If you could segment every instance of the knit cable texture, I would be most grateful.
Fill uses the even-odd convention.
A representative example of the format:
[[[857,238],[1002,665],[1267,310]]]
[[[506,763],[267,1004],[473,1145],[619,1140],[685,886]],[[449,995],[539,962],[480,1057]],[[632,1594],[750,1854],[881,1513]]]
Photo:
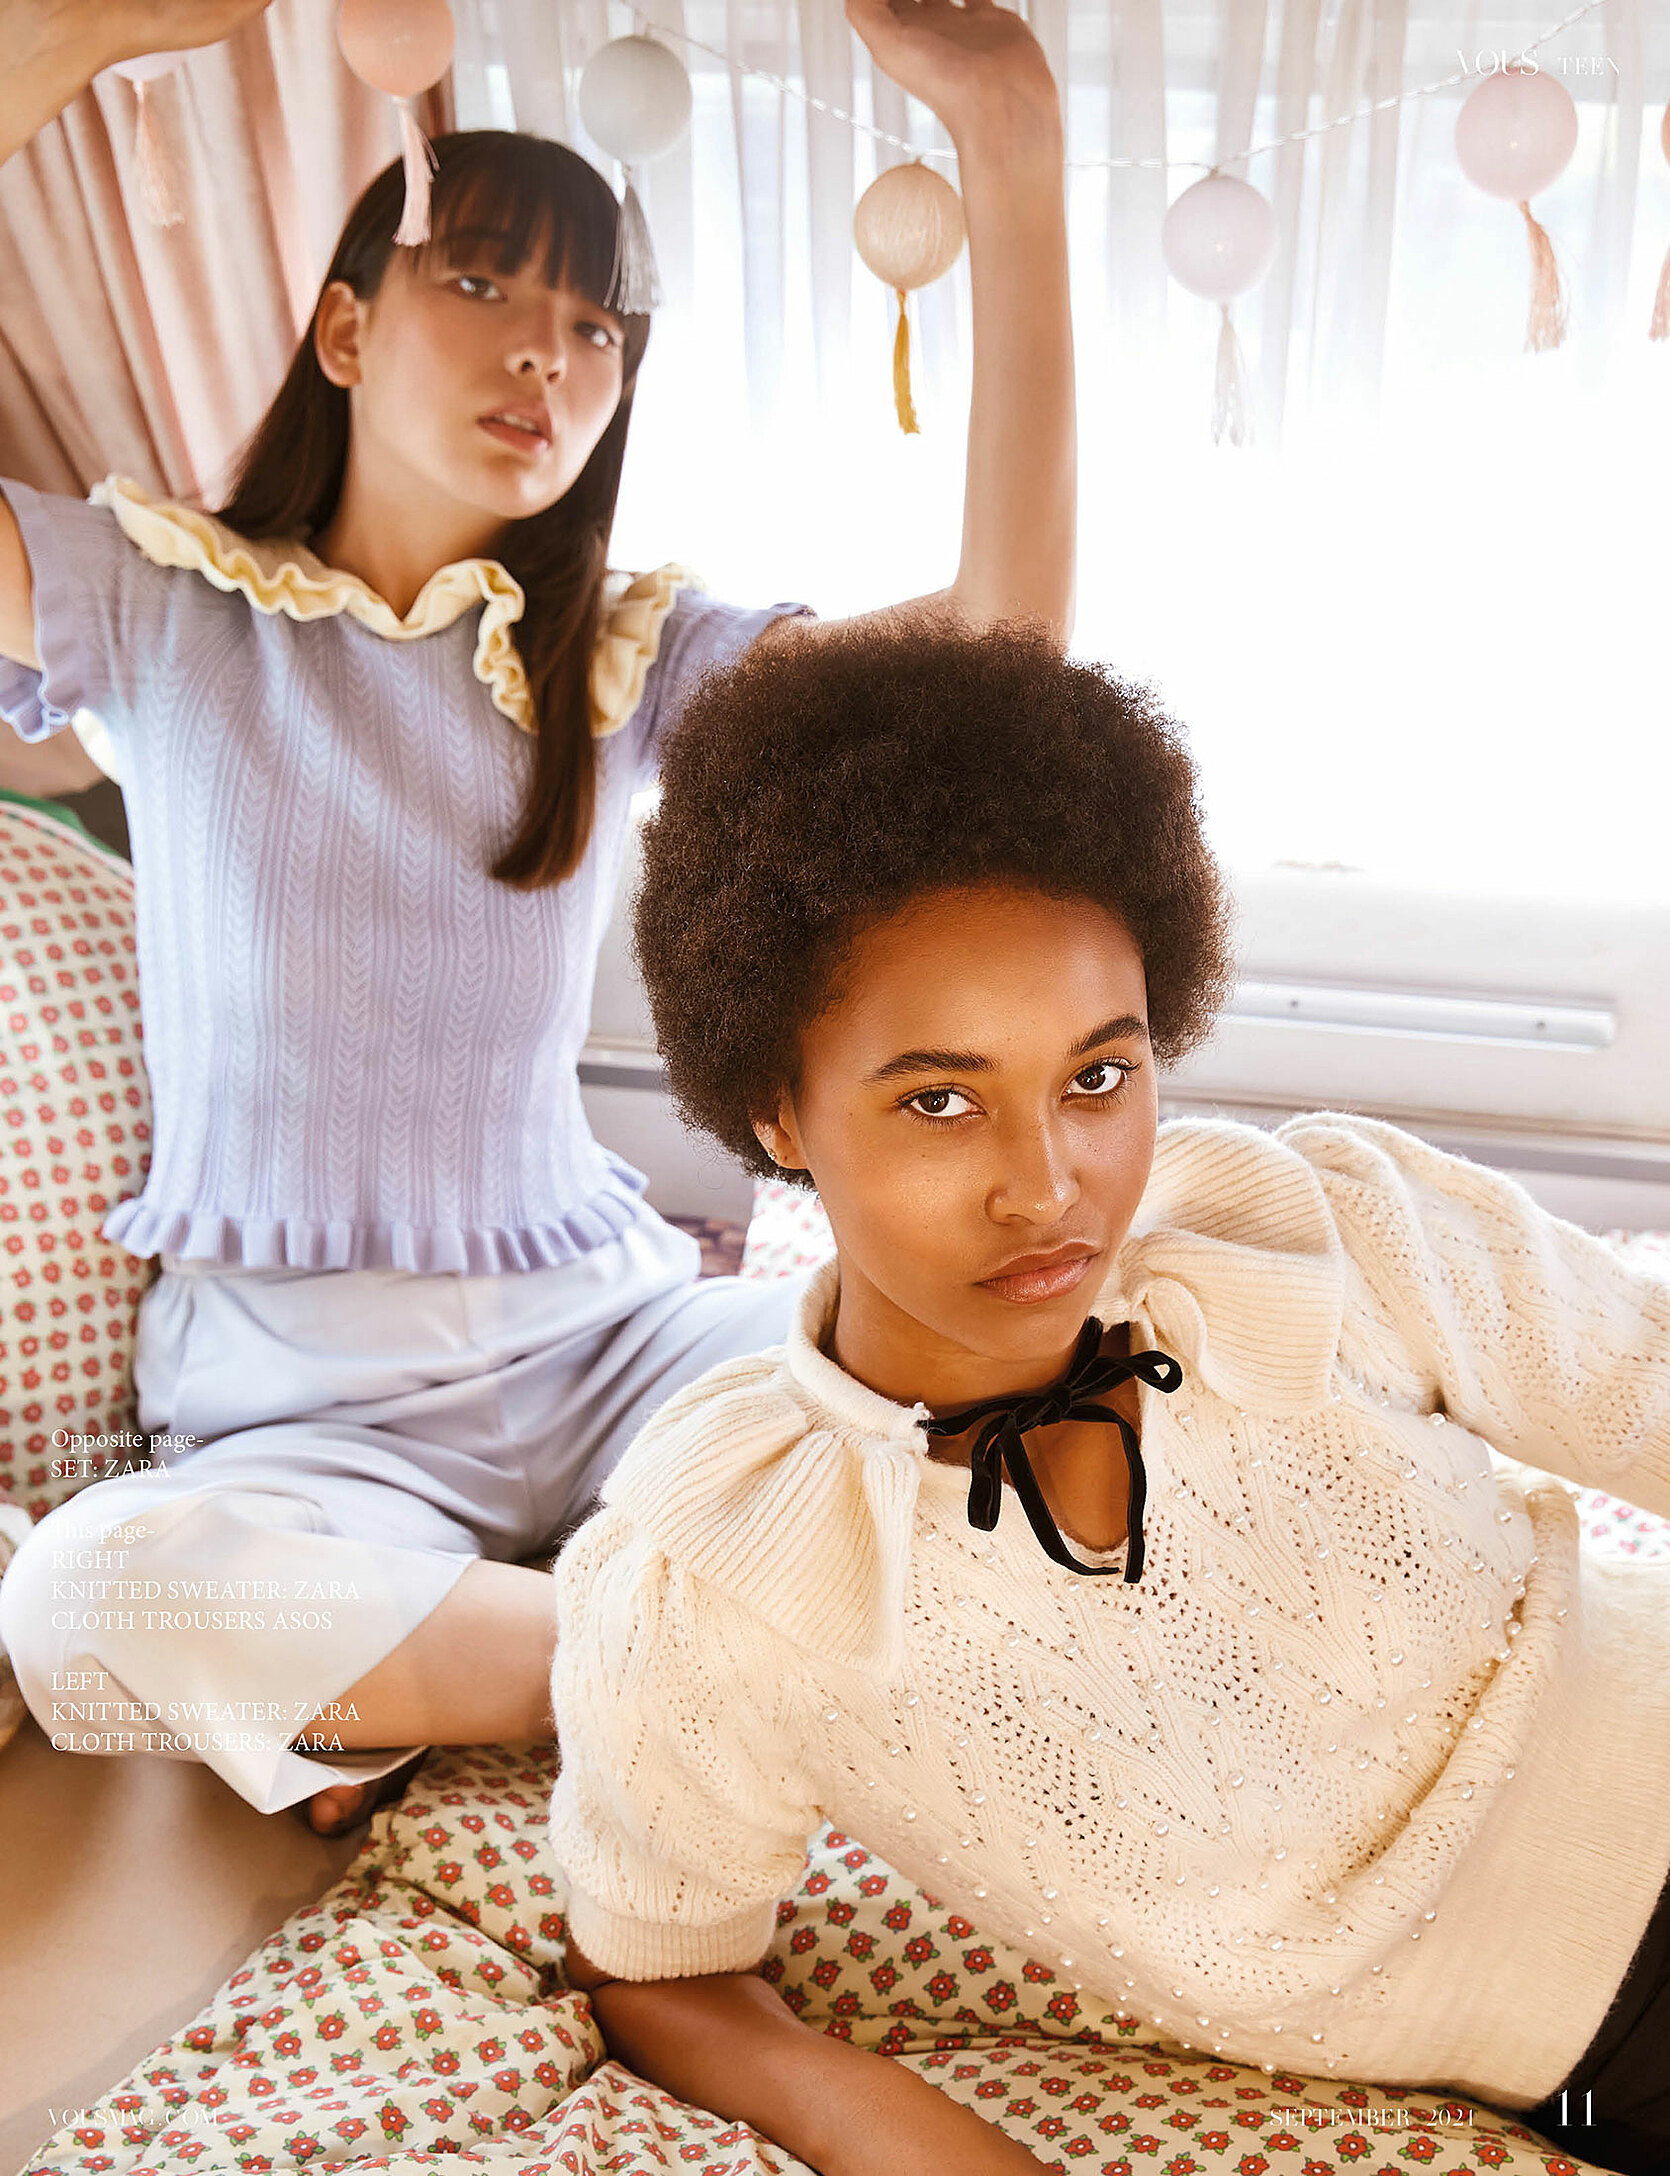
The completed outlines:
[[[613,1239],[643,1214],[643,1177],[591,1136],[577,1075],[600,947],[614,906],[635,792],[652,780],[660,744],[701,673],[737,654],[788,605],[745,611],[695,593],[678,568],[610,581],[591,685],[597,800],[587,855],[564,883],[523,892],[490,874],[519,823],[536,754],[531,737],[510,727],[482,680],[484,641],[504,662],[521,590],[488,560],[440,571],[408,617],[295,545],[244,543],[209,518],[111,487],[99,505],[7,486],[33,569],[39,671],[0,660],[0,710],[31,740],[96,715],[123,778],[137,880],[137,946],[156,1135],[142,1193],[115,1203],[102,1230],[130,1251],[270,1267],[496,1274],[560,1265]]]

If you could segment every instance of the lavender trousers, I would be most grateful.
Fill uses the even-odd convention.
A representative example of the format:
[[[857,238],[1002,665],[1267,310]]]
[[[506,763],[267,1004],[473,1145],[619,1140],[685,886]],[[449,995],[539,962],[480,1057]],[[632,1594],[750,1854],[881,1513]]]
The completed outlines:
[[[387,1773],[414,1749],[345,1752],[331,1745],[329,1706],[415,1629],[475,1558],[548,1561],[646,1418],[670,1394],[714,1365],[782,1341],[796,1284],[699,1278],[696,1243],[647,1210],[619,1237],[560,1267],[500,1275],[241,1268],[168,1258],[142,1305],[135,1368],[142,1428],[167,1438],[158,1468],[91,1484],[41,1522],[14,1558],[0,1592],[0,1635],[35,1720],[61,1749],[109,1754],[143,1749],[204,1762],[258,1809],[274,1812],[329,1785]]]

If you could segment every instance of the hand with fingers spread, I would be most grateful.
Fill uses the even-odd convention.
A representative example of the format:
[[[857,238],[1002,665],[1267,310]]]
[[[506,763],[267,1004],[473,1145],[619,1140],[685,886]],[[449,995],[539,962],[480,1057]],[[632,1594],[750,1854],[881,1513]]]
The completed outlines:
[[[961,150],[989,129],[1051,145],[1060,137],[1060,110],[1056,86],[1039,43],[1021,16],[991,0],[847,0],[847,19],[887,75],[936,114]]]

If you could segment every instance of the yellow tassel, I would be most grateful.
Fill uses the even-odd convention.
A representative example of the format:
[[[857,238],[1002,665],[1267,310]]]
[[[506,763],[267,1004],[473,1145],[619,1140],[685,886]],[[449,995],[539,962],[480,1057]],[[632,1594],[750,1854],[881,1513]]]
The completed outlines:
[[[1545,351],[1562,345],[1567,327],[1567,311],[1555,253],[1549,236],[1533,215],[1527,201],[1521,200],[1517,206],[1525,219],[1531,253],[1533,286],[1525,348],[1527,352]]]
[[[896,411],[901,432],[919,435],[919,427],[911,392],[909,362],[909,335],[906,291],[899,287],[896,291],[899,311],[893,354],[893,377]]]
[[[1670,337],[1670,251],[1667,251],[1661,270],[1648,337],[1656,342]]]

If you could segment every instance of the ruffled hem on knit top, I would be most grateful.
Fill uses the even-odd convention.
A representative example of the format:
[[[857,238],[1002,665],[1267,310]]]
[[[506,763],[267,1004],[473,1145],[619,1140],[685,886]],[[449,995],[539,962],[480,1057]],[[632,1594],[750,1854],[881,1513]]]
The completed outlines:
[[[640,1190],[623,1175],[611,1175],[597,1194],[553,1222],[520,1227],[469,1227],[312,1220],[298,1217],[263,1219],[157,1208],[136,1197],[120,1202],[103,1223],[103,1236],[139,1256],[163,1255],[213,1261],[226,1266],[317,1270],[390,1269],[420,1274],[453,1273],[487,1275],[555,1267],[575,1260],[622,1233],[645,1212]]]

